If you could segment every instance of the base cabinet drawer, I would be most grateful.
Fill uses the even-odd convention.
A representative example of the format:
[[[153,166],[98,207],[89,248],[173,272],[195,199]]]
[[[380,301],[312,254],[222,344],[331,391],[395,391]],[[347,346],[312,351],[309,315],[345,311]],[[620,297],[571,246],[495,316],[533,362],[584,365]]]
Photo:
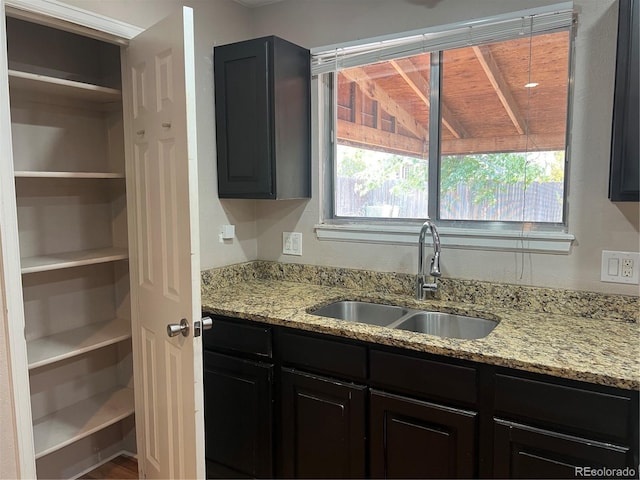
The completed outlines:
[[[282,476],[286,478],[365,478],[366,438],[365,426],[366,398],[366,387],[283,367],[281,376],[282,428]]]
[[[212,316],[214,320],[212,327],[203,337],[203,347],[207,350],[220,350],[235,355],[249,355],[263,359],[268,362],[272,355],[272,329],[269,325],[252,324],[234,319],[212,315],[205,312],[203,314]]]
[[[370,473],[372,478],[475,478],[477,474],[475,455],[477,413],[373,390],[370,394]]]
[[[630,448],[549,431],[500,419],[494,419],[494,478],[620,478],[625,477],[637,478],[637,470],[634,465]]]
[[[277,345],[279,358],[284,364],[302,368],[306,371],[313,372],[334,377],[351,379],[357,381],[365,381],[367,374],[367,355],[365,346],[339,340],[327,339],[322,337],[293,333],[287,330],[280,333]]]
[[[589,437],[595,435],[599,438],[616,443],[629,437],[634,426],[631,417],[634,406],[630,396],[626,395],[607,393],[544,381],[516,377],[512,375],[497,374],[495,378],[495,417],[512,419],[524,424],[532,424],[528,419],[533,419],[537,424],[554,426],[551,430],[562,429],[581,437]]]
[[[384,389],[392,389],[409,395],[424,396],[432,398],[443,398],[447,402],[453,401],[473,406],[477,401],[478,382],[476,369],[471,367],[452,364],[440,361],[414,357],[404,354],[394,353],[372,349],[370,353],[370,377],[372,385]]]

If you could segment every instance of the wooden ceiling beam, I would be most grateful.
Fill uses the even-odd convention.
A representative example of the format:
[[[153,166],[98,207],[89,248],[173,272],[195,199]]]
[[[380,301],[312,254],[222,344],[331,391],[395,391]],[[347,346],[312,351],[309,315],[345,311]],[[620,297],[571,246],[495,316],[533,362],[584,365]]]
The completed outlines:
[[[481,153],[508,152],[543,151],[565,150],[565,134],[531,134],[529,135],[517,135],[481,138],[474,138],[443,140],[441,143],[441,155],[455,155]],[[534,145],[536,150],[531,149]]]
[[[489,46],[473,46],[472,48],[486,75],[497,94],[500,100],[517,131],[521,136],[526,132],[526,122],[520,111],[507,83],[504,78],[492,54]]]
[[[460,155],[478,153],[505,152],[522,152],[534,145],[538,151],[561,150],[565,148],[565,134],[533,134],[528,136],[524,135],[517,135],[482,138],[473,138],[442,140],[441,145],[442,155]],[[363,125],[358,125],[345,120],[338,120],[337,137],[340,143],[362,148],[375,150],[421,158],[428,158],[428,143],[403,135],[384,131]]]
[[[379,106],[385,110],[388,114],[395,117],[397,123],[420,139],[424,140],[428,139],[428,131],[408,112],[401,106],[360,67],[342,70],[341,73],[348,79],[358,84],[362,92],[370,98],[378,102]]]
[[[419,158],[428,158],[428,143],[418,139],[395,133],[389,132],[358,124],[338,119],[337,136],[339,143],[366,149],[370,149]]]
[[[391,60],[390,63],[407,84],[422,101],[430,108],[430,85],[422,75],[417,71],[414,63],[408,58]],[[445,103],[441,99],[441,117],[443,125],[448,129],[455,138],[464,138],[469,136],[463,126],[456,119]]]

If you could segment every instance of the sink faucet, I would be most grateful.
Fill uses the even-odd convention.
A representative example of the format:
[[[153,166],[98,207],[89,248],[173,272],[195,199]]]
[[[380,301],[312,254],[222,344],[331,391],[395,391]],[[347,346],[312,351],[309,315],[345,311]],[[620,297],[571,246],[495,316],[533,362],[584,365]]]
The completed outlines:
[[[439,235],[436,226],[431,219],[427,219],[422,226],[419,236],[418,245],[418,270],[416,282],[416,299],[421,300],[425,299],[425,294],[427,291],[434,292],[438,289],[437,278],[441,276],[440,263],[440,254],[441,248]],[[431,261],[429,274],[433,279],[433,283],[426,283],[427,275],[424,270],[424,247],[427,230],[430,230],[433,242],[434,253]]]

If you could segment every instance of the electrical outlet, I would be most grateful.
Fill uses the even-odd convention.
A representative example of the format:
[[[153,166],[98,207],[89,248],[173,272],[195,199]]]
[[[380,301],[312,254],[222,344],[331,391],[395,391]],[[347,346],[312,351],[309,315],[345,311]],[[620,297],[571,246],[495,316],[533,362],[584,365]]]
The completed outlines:
[[[640,253],[636,252],[602,251],[601,276],[601,281],[606,282],[635,284],[639,284],[639,271],[638,267],[640,263]]]
[[[634,267],[634,263],[633,259],[625,258],[622,259],[622,263],[621,276],[624,277],[633,277]]]
[[[283,232],[283,254],[301,256],[302,254],[302,233],[296,232]]]
[[[233,225],[222,225],[220,226],[219,237],[219,242],[221,243],[225,243],[225,240],[231,240],[234,238],[235,234],[235,226]]]

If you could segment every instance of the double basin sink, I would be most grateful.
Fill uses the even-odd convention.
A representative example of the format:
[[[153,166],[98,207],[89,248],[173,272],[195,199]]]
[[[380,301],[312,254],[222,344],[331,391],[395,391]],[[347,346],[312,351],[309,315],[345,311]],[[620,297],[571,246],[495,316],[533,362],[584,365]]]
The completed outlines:
[[[308,312],[314,315],[390,328],[434,335],[447,338],[470,339],[479,339],[488,335],[497,325],[497,321],[481,318],[441,312],[420,310],[391,305],[387,305],[358,301],[338,301]]]

